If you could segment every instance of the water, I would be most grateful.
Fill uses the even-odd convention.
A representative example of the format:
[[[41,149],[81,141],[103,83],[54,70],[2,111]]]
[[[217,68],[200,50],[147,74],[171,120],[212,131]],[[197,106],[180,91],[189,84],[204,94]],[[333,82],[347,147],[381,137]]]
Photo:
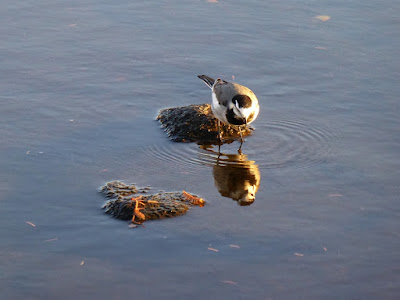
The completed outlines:
[[[22,3],[3,1],[0,16],[1,95],[0,100],[0,203],[1,207],[0,292],[2,299],[67,299],[147,297],[153,299],[226,299],[397,299],[400,293],[399,173],[400,168],[399,107],[399,4],[395,1],[246,1],[206,1],[110,2],[88,1],[26,1]],[[239,143],[222,146],[223,164],[217,167],[215,149],[170,142],[155,120],[159,108],[210,102],[210,92],[198,78],[198,74],[221,77],[250,87],[260,99],[261,112],[254,124],[255,130],[242,147],[245,158],[236,157]],[[103,183],[117,179],[167,191],[188,190],[206,199],[209,204],[178,218],[146,223],[146,228],[128,229],[128,224],[103,214],[101,208],[104,198],[97,191]],[[254,203],[241,207],[228,196],[226,178],[238,171],[231,168],[241,159],[243,172],[256,178],[257,191]],[[324,21],[316,19],[317,15],[329,15],[331,19]]]

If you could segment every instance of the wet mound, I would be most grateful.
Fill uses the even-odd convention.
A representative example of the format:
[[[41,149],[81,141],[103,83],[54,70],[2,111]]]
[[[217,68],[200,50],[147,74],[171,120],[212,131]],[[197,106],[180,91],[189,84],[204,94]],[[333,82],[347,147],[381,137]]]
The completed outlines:
[[[128,185],[119,181],[113,181],[108,183],[101,188],[101,192],[105,194],[107,198],[112,198],[103,205],[105,212],[116,218],[124,220],[131,220],[138,225],[147,220],[153,220],[178,216],[184,214],[193,206],[204,206],[205,202],[204,200],[184,191],[180,192],[162,192],[150,195],[144,195],[149,188],[139,189],[134,185]]]
[[[174,141],[179,142],[196,142],[199,144],[212,144],[219,143],[217,121],[212,112],[210,104],[203,104],[199,105],[192,105],[181,107],[162,109],[157,118],[160,122],[170,138]],[[230,126],[221,123],[221,127],[220,128],[224,143],[233,141],[240,138],[240,133],[239,126]],[[251,126],[247,126],[247,128],[242,128],[243,137],[249,135],[253,130]]]

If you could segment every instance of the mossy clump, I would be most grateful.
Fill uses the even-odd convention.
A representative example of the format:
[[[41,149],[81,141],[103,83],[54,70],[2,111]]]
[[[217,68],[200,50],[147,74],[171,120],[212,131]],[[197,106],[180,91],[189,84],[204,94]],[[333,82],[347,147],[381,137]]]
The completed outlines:
[[[217,119],[214,117],[210,104],[200,104],[198,105],[192,105],[181,107],[162,109],[157,118],[160,122],[170,138],[174,141],[179,142],[195,142],[199,144],[219,144],[220,142],[218,135]],[[223,143],[228,143],[240,138],[240,129],[244,138],[254,130],[251,126],[232,126],[221,123],[220,127]]]
[[[202,207],[206,201],[184,191],[180,192],[161,192],[149,195],[145,195],[148,189],[138,189],[134,184],[128,185],[120,181],[112,181],[104,185],[100,190],[107,198],[111,198],[102,206],[106,213],[116,218],[123,220],[132,220],[139,224],[147,220],[153,220],[178,216],[186,213],[190,207],[197,205]]]

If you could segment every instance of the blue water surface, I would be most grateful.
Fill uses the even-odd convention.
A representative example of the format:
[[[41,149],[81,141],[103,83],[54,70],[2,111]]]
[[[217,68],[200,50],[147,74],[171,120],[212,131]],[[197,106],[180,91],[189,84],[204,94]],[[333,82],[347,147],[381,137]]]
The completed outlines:
[[[398,299],[400,292],[400,181],[400,100],[400,61],[398,53],[400,46],[400,3],[396,1],[240,1],[236,0],[160,1],[4,1],[0,13],[0,223],[0,295],[2,299],[190,299]],[[247,85],[257,94],[261,107],[254,133],[246,139],[242,151],[260,179],[256,199],[252,205],[242,206],[220,193],[223,182],[215,165],[215,156],[193,144],[171,143],[155,119],[161,108],[211,102],[210,90],[196,77],[199,73]],[[142,186],[151,185],[154,192],[187,190],[208,200],[205,208],[195,208],[182,217],[145,223],[143,228],[130,229],[127,222],[109,218],[100,208],[106,199],[97,191],[105,182],[116,179]],[[238,143],[221,146],[224,153],[237,154]]]

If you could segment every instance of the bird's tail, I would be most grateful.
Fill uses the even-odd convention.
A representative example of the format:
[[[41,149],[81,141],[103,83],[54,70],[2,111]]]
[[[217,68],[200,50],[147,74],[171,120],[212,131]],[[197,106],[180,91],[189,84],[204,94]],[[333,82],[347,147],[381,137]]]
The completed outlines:
[[[215,81],[214,79],[208,76],[204,75],[198,75],[198,78],[202,79],[206,85],[210,87],[211,89]]]

